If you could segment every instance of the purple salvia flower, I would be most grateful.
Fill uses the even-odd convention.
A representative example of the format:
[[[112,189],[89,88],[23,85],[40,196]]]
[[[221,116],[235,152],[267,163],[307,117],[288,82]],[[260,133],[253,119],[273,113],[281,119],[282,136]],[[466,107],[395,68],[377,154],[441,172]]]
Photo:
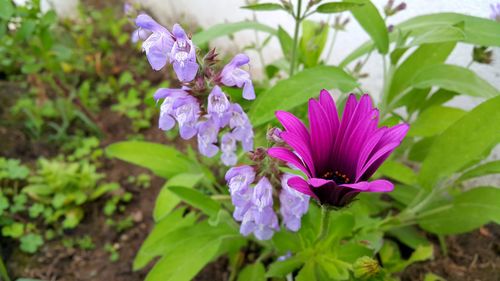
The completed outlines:
[[[272,186],[266,177],[263,177],[257,184],[254,189],[251,201],[252,205],[244,215],[240,229],[240,233],[245,236],[248,236],[252,232],[258,240],[267,240],[271,238],[275,231],[279,230],[278,220],[276,214],[273,209],[272,190]]]
[[[227,125],[231,116],[231,112],[229,110],[231,105],[226,95],[224,94],[219,86],[215,86],[212,90],[208,97],[208,102],[207,111],[210,115],[214,117],[218,124],[221,128]]]
[[[490,4],[491,10],[490,18],[495,21],[500,22],[500,3],[496,3],[498,4]]]
[[[371,98],[367,95],[363,95],[358,102],[355,95],[351,94],[347,100],[341,121],[339,118],[335,104],[329,92],[323,89],[318,100],[310,99],[308,115],[310,127],[309,131],[298,118],[287,112],[279,111],[275,114],[285,129],[280,135],[292,150],[285,147],[274,147],[267,150],[270,156],[284,161],[301,170],[306,176],[307,180],[297,176],[289,179],[287,183],[293,188],[316,199],[322,204],[338,207],[342,207],[351,202],[354,197],[361,192],[387,192],[392,191],[394,187],[391,182],[381,179],[369,182],[368,180],[378,168],[400,144],[409,129],[408,124],[401,124],[390,128],[384,127],[378,128],[378,110],[372,106]]]
[[[144,14],[139,14],[136,19],[136,24],[139,28],[148,31],[143,34],[139,31],[137,31],[137,38],[143,35],[149,34],[143,43],[142,47],[146,55],[151,66],[155,70],[159,70],[165,66],[167,62],[168,56],[172,49],[174,42],[172,35],[168,30],[159,24],[148,15]]]
[[[172,31],[175,41],[171,49],[170,54],[170,60],[177,75],[178,79],[182,82],[189,82],[193,80],[196,75],[199,66],[196,62],[196,48],[185,32],[179,24],[175,24]]]
[[[231,195],[232,202],[235,207],[235,212],[234,210],[233,216],[237,221],[241,221],[244,215],[251,206],[252,189],[248,186],[254,181],[255,177],[255,172],[253,168],[249,166],[245,165],[244,166],[234,167],[228,170],[225,176],[226,181],[229,187],[229,191]]]
[[[229,132],[225,134],[224,134],[221,139],[221,150],[222,152],[221,159],[224,165],[229,166],[233,166],[236,164],[237,160],[236,149],[237,149],[236,144],[236,140],[233,135],[233,134]]]
[[[244,54],[238,54],[225,66],[221,72],[220,77],[220,81],[225,85],[230,87],[235,86],[243,89],[243,98],[250,100],[255,99],[255,94],[253,85],[250,76],[248,72],[240,68],[240,67],[249,63],[249,57]]]
[[[254,135],[252,126],[246,114],[242,109],[240,105],[236,104],[231,104],[231,116],[229,121],[229,125],[235,138],[242,143],[243,149],[245,151],[249,151],[253,150],[253,141]]]
[[[123,5],[123,11],[125,15],[128,15],[134,12],[135,10],[133,6],[133,5],[128,2],[125,2]]]
[[[198,123],[198,136],[197,134],[198,148],[200,153],[208,157],[212,157],[216,155],[219,149],[215,144],[217,142],[217,138],[219,131],[219,127],[216,123],[211,117],[206,120]]]
[[[139,28],[140,29],[135,30],[132,34],[131,39],[132,43],[136,44],[139,40],[143,40],[148,38],[152,33],[151,31]]]
[[[284,174],[281,179],[282,189],[279,196],[280,202],[280,212],[283,218],[284,224],[288,230],[296,232],[300,229],[301,225],[301,218],[307,211],[309,206],[309,202],[310,196],[304,194],[292,188],[288,184],[288,180],[294,176],[290,174]]]
[[[189,94],[182,89],[177,89],[159,88],[154,95],[154,99],[158,102],[159,99],[164,99],[163,103],[162,103],[160,111],[159,124],[159,128],[165,131],[172,129],[175,125],[174,113],[173,106],[177,99],[187,97]]]
[[[181,138],[186,140],[192,138],[197,132],[196,126],[198,119],[200,115],[200,108],[199,104],[196,99],[192,96],[188,96],[179,98],[174,102],[173,107],[173,114],[179,125],[179,131]]]

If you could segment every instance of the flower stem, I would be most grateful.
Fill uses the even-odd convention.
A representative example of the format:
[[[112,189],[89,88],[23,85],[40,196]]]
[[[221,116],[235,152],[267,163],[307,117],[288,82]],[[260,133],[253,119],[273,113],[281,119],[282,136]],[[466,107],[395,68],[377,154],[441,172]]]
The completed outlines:
[[[318,236],[316,240],[316,242],[318,242],[324,239],[326,236],[328,232],[329,225],[330,219],[330,211],[327,206],[323,205],[321,207],[321,218],[320,231]]]
[[[2,257],[0,252],[0,280],[8,281],[12,281],[11,280],[7,272],[7,270]]]
[[[293,41],[292,51],[290,67],[290,77],[293,76],[295,70],[295,66],[297,58],[296,59],[297,53],[298,41],[300,24],[302,20],[301,13],[302,0],[298,0],[297,12],[294,18],[295,18],[295,27]]]

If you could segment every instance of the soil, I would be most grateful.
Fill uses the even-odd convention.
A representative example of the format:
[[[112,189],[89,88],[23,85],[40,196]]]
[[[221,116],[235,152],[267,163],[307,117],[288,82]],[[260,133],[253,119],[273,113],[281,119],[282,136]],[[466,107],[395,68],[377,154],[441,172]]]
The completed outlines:
[[[446,242],[448,254],[444,255],[437,244],[435,247],[435,256],[434,260],[413,264],[406,269],[401,276],[402,281],[424,280],[426,274],[432,273],[450,281],[496,281],[500,280],[500,225],[491,224],[481,228],[473,232],[456,236],[451,236],[447,237]]]

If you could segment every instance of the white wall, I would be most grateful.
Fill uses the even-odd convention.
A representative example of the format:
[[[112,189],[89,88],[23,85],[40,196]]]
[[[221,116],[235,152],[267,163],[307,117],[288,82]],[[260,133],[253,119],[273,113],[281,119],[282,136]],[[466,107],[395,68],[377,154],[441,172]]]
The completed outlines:
[[[239,21],[252,18],[252,12],[238,8],[246,4],[244,0],[218,0],[214,1],[200,0],[167,1],[161,0],[137,0],[153,12],[155,17],[160,21],[171,24],[171,21],[182,17],[188,19],[195,19],[200,26],[209,26],[219,23]],[[482,17],[488,17],[490,13],[490,6],[491,0],[466,0],[456,1],[434,0],[407,0],[407,9],[388,20],[390,24],[395,24],[412,17],[423,14],[441,12],[455,12]],[[368,39],[367,35],[355,21],[351,20],[346,31],[338,35],[333,57],[330,62],[337,63],[355,48]],[[379,56],[373,54],[366,66],[365,71],[371,75],[362,81],[363,87],[376,97],[382,86],[382,75],[381,60]],[[500,48],[494,48],[494,54],[495,62],[491,65],[484,65],[474,64],[471,68],[481,76],[498,88],[500,88]],[[258,21],[274,27],[281,25],[291,34],[293,30],[293,21],[289,15],[281,11],[257,12]],[[456,64],[465,65],[469,63],[471,56],[472,46],[460,45],[454,52],[448,62]],[[281,53],[278,42],[274,40],[265,50],[265,60],[269,62],[280,57]],[[235,41],[241,47],[255,41],[254,32],[241,32],[235,36]],[[234,50],[234,43],[226,39],[215,41],[214,45],[220,50],[228,49]],[[249,54],[252,58],[255,75],[260,72],[260,65],[257,54]],[[476,105],[477,101],[465,100],[459,104],[467,107]],[[385,4],[386,0],[373,0],[374,4],[381,10]],[[312,20],[328,20],[328,15],[313,15]],[[261,41],[265,35],[261,33]]]

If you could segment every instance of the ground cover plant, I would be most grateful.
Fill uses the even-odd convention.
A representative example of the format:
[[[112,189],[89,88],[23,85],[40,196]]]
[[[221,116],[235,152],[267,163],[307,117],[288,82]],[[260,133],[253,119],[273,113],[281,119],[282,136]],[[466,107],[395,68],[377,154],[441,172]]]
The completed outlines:
[[[499,265],[498,254],[500,188],[494,180],[485,185],[479,179],[500,173],[500,164],[491,155],[500,140],[500,91],[472,70],[471,65],[492,63],[492,48],[500,46],[499,8],[493,5],[490,19],[454,13],[437,13],[415,17],[391,26],[391,16],[405,12],[406,3],[389,0],[382,11],[368,0],[339,1],[298,1],[250,2],[241,8],[255,13],[282,12],[294,19],[293,33],[252,20],[198,28],[182,22],[165,26],[137,4],[124,3],[123,10],[80,8],[82,21],[58,21],[53,12],[41,13],[38,1],[19,7],[6,0],[2,15],[2,72],[5,81],[25,91],[3,115],[16,122],[1,124],[28,138],[30,145],[39,145],[43,153],[19,155],[7,150],[0,160],[0,222],[2,242],[10,257],[0,263],[0,278],[34,277],[42,279],[81,280],[90,278],[136,280],[466,280],[494,278]],[[346,32],[351,21],[356,21],[370,37],[335,66],[327,63],[341,43],[335,40],[339,32]],[[244,29],[264,34],[266,39],[230,54],[219,52],[214,39],[229,36]],[[252,79],[248,52],[257,52],[262,61],[262,51],[272,39],[280,43],[282,58],[263,66],[263,81]],[[384,82],[378,93],[367,93],[363,85],[366,63],[371,56],[380,56]],[[458,44],[471,46],[470,61],[452,65],[448,59]],[[455,98],[474,97],[481,103],[468,110],[452,105]],[[458,254],[465,243],[484,245],[484,253],[472,255]],[[24,252],[40,256],[37,266],[20,260]],[[66,269],[54,269],[53,254],[59,261],[73,257]],[[7,48],[15,43],[26,47],[25,53]],[[313,21],[311,15],[324,14],[324,22]],[[122,54],[128,54],[134,63],[124,63]],[[456,266],[463,259],[467,267]]]

